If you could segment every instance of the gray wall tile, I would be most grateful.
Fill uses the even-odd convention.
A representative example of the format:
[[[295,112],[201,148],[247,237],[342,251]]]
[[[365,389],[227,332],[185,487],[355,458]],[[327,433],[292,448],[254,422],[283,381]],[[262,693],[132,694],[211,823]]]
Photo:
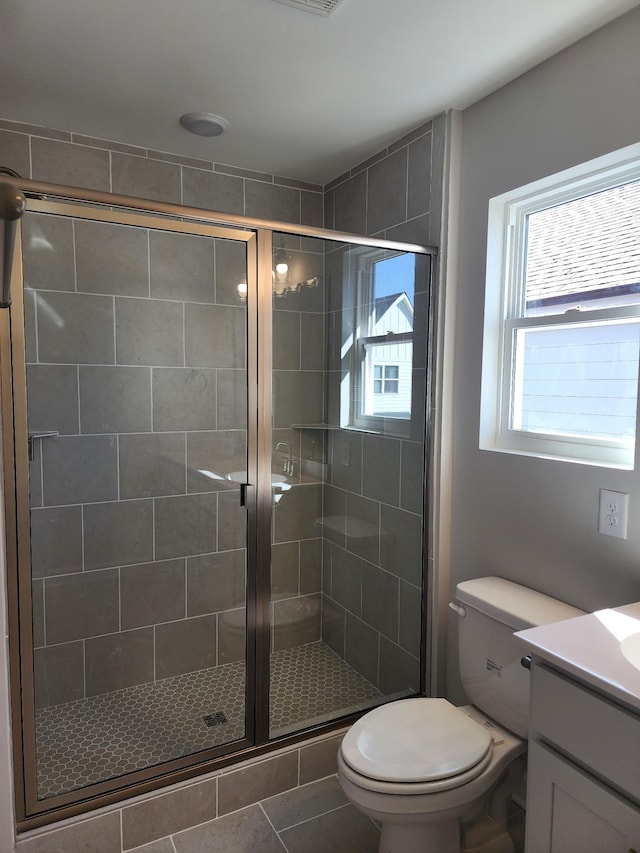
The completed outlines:
[[[221,665],[245,659],[247,639],[246,634],[246,618],[245,609],[222,612],[217,616],[218,656],[218,664]]]
[[[363,575],[362,560],[357,556],[335,545],[331,545],[331,597],[339,604],[357,616],[361,616],[362,610],[363,586]]]
[[[275,533],[274,542],[286,542],[298,539],[310,539],[318,535],[319,531],[318,523],[321,517],[322,497],[322,489],[320,485],[313,484],[309,485],[298,485],[285,492],[281,500],[275,507]]]
[[[120,435],[119,440],[119,472],[120,498],[125,499],[184,494],[186,490],[185,450],[185,435],[181,433],[144,433],[137,435]]]
[[[247,466],[247,452],[246,433],[242,430],[219,430],[206,432],[190,432],[187,436],[187,463],[188,469],[187,490],[191,492],[216,491],[220,489],[229,488],[230,484],[228,480],[218,481],[198,472],[203,470],[224,476],[231,473],[246,472]]]
[[[301,745],[300,752],[300,786],[318,779],[322,779],[337,772],[337,754],[343,735],[339,734],[306,746]]]
[[[378,501],[397,506],[399,502],[400,490],[400,459],[401,441],[392,438],[373,435],[363,435],[362,491],[363,495]]]
[[[86,502],[117,500],[117,464],[116,437],[112,435],[98,435],[94,436],[63,436],[42,440],[43,466],[43,492],[45,505],[76,504]]]
[[[199,169],[183,168],[183,203],[189,206],[198,207],[210,210],[238,214],[244,214],[244,181],[240,178],[208,172]]]
[[[302,370],[324,370],[325,366],[324,346],[325,318],[322,314],[301,313],[300,317],[301,323],[301,339],[302,343],[300,357]]]
[[[74,701],[84,698],[84,653],[82,641],[34,649],[35,708],[41,708]]]
[[[36,299],[38,331],[39,361],[49,363],[76,364],[114,364],[113,315],[113,300],[105,296],[38,291]]]
[[[332,649],[341,657],[345,658],[345,623],[346,619],[345,610],[336,604],[329,598],[325,595],[322,596],[322,624],[321,633],[322,641]]]
[[[244,242],[225,240],[217,240],[215,248],[216,294],[216,303],[243,307],[246,303],[246,299],[242,300],[238,293],[237,285],[241,282],[247,282],[247,247]]]
[[[145,229],[102,222],[75,220],[74,225],[75,233],[77,289],[82,292],[144,297],[149,296],[149,269],[147,233]]]
[[[234,307],[187,304],[185,308],[185,343],[186,365],[196,367],[212,367],[241,368],[245,366],[246,336],[246,310]]]
[[[187,616],[194,616],[228,610],[244,606],[245,600],[246,578],[245,562],[246,558],[244,549],[192,557],[187,559]]]
[[[219,369],[217,373],[217,424],[219,429],[245,429],[247,424],[247,374],[245,370]]]
[[[347,612],[346,617],[345,644],[345,659],[354,669],[366,678],[374,685],[378,686],[378,654],[379,634],[372,628],[356,617]]]
[[[408,146],[408,180],[407,217],[412,218],[429,212],[431,207],[431,154],[432,134],[428,133]]]
[[[406,148],[400,150],[371,167],[368,171],[367,233],[374,234],[406,220],[407,154]]]
[[[399,628],[399,644],[414,657],[418,658],[420,654],[422,594],[421,589],[410,584],[400,581],[400,590],[399,605],[400,609]]]
[[[320,371],[307,371],[301,372],[293,371],[273,370],[273,394],[274,428],[286,428],[295,423],[317,423],[322,422],[324,409],[324,374]]]
[[[122,809],[122,836],[124,849],[140,846],[153,840],[208,821],[216,817],[216,794],[217,780],[214,778],[167,793],[152,797]],[[169,851],[173,853],[170,845]]]
[[[79,370],[80,402],[81,433],[148,432],[151,428],[151,371],[148,367],[81,366]]]
[[[116,297],[116,351],[118,364],[165,366],[184,366],[183,321],[183,306],[178,303],[157,300],[131,299]]]
[[[420,677],[418,659],[414,658],[401,648],[385,638],[380,637],[380,682],[379,686],[381,691],[388,694],[404,691],[411,692],[418,692]]]
[[[276,311],[273,315],[273,369],[278,370],[300,370],[300,343],[301,339],[300,324],[300,312],[282,311]]]
[[[95,569],[107,566],[116,566],[151,562],[153,558],[153,503],[150,499],[113,503],[91,504],[83,507],[84,531],[85,570]]]
[[[362,172],[335,187],[333,191],[335,202],[334,214],[335,218],[335,229],[344,231],[362,234],[366,233],[366,189],[367,177],[366,172]]]
[[[185,618],[185,559],[167,561],[121,567],[120,572],[121,629],[125,630]]]
[[[345,430],[331,432],[330,441],[332,456],[332,481],[333,485],[350,492],[362,494],[362,450],[363,434]]]
[[[422,514],[424,506],[423,479],[424,461],[424,445],[420,443],[403,441],[401,453],[401,483],[400,504],[402,508],[417,514]]]
[[[35,508],[31,510],[31,550],[32,578],[82,571],[82,519],[80,506],[62,506],[51,508]]]
[[[348,492],[346,506],[346,541],[347,549],[369,561],[375,564],[379,564],[380,542],[380,522],[379,517],[380,507],[379,503]]]
[[[82,851],[82,853],[120,853],[121,841],[120,816],[118,812],[111,812],[90,820],[86,820],[19,842],[17,849],[20,853],[70,853],[70,851]]]
[[[74,258],[73,223],[71,219],[50,215],[27,212],[22,219],[23,258],[25,287],[51,290],[72,291],[76,289],[75,279]]]
[[[151,294],[152,298],[199,302],[213,303],[215,297],[214,274],[214,240],[210,238],[185,234],[180,234],[151,230],[149,234],[150,262],[150,278]]]
[[[249,767],[223,774],[219,779],[218,798],[219,815],[223,815],[241,808],[246,805],[274,795],[296,786],[298,775],[298,756],[296,752],[291,752],[253,764]]]
[[[47,642],[51,645],[116,632],[119,628],[119,585],[117,569],[48,578],[45,583],[46,627]]]
[[[363,565],[362,588],[362,617],[365,622],[394,641],[398,641],[399,619],[399,582],[396,576],[366,562]]]
[[[420,585],[422,573],[422,520],[420,516],[387,506],[381,505],[381,525],[383,533],[381,537],[381,556],[380,565],[402,578],[416,585]]]
[[[0,130],[0,163],[5,166],[15,171],[24,178],[30,178],[30,164],[29,139],[27,135],[22,133],[16,133],[6,130]]]
[[[100,637],[96,637],[86,640],[86,648],[87,696],[92,696],[128,687],[153,681],[154,676],[153,663],[153,628],[143,628]]]
[[[155,626],[156,670],[156,677],[160,679],[215,666],[216,660],[216,621],[214,615],[208,615]]]
[[[62,434],[77,434],[79,430],[78,387],[78,370],[76,366],[62,365],[38,365],[32,364],[27,366],[28,417],[30,432],[38,432],[57,431]]]
[[[273,605],[273,622],[272,626],[273,646],[274,651],[291,648],[318,641],[321,636],[321,601],[319,595],[309,595],[275,601]]]
[[[181,177],[180,166],[160,161],[114,152],[110,155],[112,159],[112,191],[117,194],[122,194],[179,204],[181,200]]]
[[[155,540],[156,560],[207,553],[216,551],[217,498],[214,493],[160,498],[155,500]]]
[[[154,368],[152,372],[153,412],[153,427],[155,431],[172,430],[195,430],[214,429],[216,425],[216,371],[202,368]],[[246,388],[246,373],[239,371],[240,378]],[[232,390],[235,390],[236,382],[232,381]],[[234,370],[229,372],[235,376]]]
[[[218,550],[223,551],[246,548],[247,542],[247,514],[246,509],[240,505],[240,490],[218,492]]]
[[[323,560],[322,543],[322,539],[316,538],[317,539],[304,540],[300,541],[300,594],[306,594],[321,591],[321,581]]]
[[[300,545],[297,541],[278,544],[274,543],[271,547],[271,593],[272,599],[284,598],[297,595],[299,591]]]
[[[31,141],[32,163],[32,178],[38,180],[90,189],[110,191],[109,151],[48,139],[34,137]]]
[[[34,648],[44,646],[45,642],[44,609],[44,581],[41,579],[32,580],[31,586],[32,604],[32,636]]]
[[[254,181],[245,181],[245,212],[248,217],[264,218],[293,223],[300,223],[300,190]]]

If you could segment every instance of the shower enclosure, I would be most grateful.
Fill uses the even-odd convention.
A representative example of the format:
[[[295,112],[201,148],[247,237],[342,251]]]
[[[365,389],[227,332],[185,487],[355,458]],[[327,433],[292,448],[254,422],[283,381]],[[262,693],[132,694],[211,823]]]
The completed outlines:
[[[115,798],[124,787],[168,783],[335,724],[379,703],[424,691],[426,630],[424,615],[425,420],[428,409],[429,302],[434,250],[424,248],[23,181],[28,206],[20,221],[11,273],[11,306],[0,317],[6,515],[18,815],[22,822],[66,813]]]

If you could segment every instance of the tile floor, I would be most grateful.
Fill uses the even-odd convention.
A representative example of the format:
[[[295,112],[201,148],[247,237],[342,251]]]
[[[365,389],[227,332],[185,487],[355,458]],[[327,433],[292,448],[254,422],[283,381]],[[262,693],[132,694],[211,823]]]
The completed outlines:
[[[275,796],[230,814],[135,849],[135,853],[352,853],[378,853],[379,831],[375,824],[349,804],[340,787],[336,775]]]
[[[36,722],[38,789],[40,798],[45,798],[238,739],[244,736],[244,663],[234,663],[40,710]],[[275,735],[318,721],[337,712],[343,713],[371,706],[381,695],[378,690],[321,642],[317,642],[272,654],[272,693],[271,726]],[[225,720],[220,724],[208,727],[203,717],[223,712]]]

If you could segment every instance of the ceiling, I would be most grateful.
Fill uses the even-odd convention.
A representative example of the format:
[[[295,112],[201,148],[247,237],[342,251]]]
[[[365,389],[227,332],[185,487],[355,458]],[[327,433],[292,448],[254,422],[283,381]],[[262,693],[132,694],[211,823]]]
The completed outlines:
[[[326,183],[445,108],[465,108],[568,45],[639,4],[640,0],[377,0],[342,0],[329,16],[317,15],[270,0],[7,0],[0,0],[0,117],[37,124],[321,184]],[[179,126],[179,115],[191,111],[213,112],[227,119],[230,128],[221,136],[208,139],[192,136]]]

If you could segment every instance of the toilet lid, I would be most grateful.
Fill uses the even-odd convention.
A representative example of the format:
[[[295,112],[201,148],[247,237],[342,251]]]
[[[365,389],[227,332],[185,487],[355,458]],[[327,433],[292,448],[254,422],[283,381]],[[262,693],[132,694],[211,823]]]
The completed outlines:
[[[403,699],[380,707],[368,713],[355,723],[343,738],[341,749],[343,759],[358,773],[372,779],[394,782],[428,782],[458,775],[478,764],[492,747],[492,738],[488,731],[445,699]]]

